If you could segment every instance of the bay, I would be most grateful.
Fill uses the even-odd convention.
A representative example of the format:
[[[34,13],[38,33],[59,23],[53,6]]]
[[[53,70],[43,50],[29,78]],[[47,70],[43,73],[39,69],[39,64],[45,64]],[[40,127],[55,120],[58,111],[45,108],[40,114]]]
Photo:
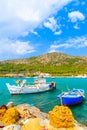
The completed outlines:
[[[16,84],[15,80],[16,81],[18,79],[22,81],[24,79],[26,79],[28,84],[32,83],[34,82],[34,78],[0,78],[0,105],[8,104],[6,103],[13,101],[15,105],[22,104],[26,103],[29,104],[33,105],[39,108],[40,108],[40,110],[44,112],[48,112],[52,110],[54,106],[59,105],[60,105],[60,102],[58,102],[57,97],[57,95],[64,91],[67,91],[68,89],[72,90],[70,89],[77,88],[84,89],[85,93],[85,100],[80,104],[74,106],[70,106],[70,110],[71,109],[74,116],[77,121],[83,124],[87,125],[87,78],[82,78],[66,77],[55,77],[53,78],[49,77],[51,78],[46,78],[47,82],[52,82],[50,81],[56,82],[56,85],[57,89],[49,92],[40,93],[36,94],[31,94],[15,95],[14,96],[10,95],[10,94],[6,86],[6,83],[9,82],[11,84]]]

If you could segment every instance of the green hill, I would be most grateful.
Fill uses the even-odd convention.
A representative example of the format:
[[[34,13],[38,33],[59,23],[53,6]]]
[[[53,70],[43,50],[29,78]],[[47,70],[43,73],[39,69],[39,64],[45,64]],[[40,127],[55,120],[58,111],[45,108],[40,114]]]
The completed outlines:
[[[55,53],[49,53],[42,55],[34,57],[24,59],[10,60],[5,61],[1,62],[0,63],[0,76],[9,76],[7,75],[11,76],[11,75],[15,76],[19,75],[17,76],[34,76],[38,73],[36,72],[48,73],[52,75],[53,76],[67,76],[76,75],[74,76],[81,74],[83,75],[87,73],[87,56],[72,56],[61,53],[53,52]]]

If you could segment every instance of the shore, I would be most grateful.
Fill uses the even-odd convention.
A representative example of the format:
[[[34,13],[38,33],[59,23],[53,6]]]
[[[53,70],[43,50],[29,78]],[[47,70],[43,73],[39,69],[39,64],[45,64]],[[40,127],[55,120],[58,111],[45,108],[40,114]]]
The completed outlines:
[[[8,111],[9,108],[10,112],[10,114],[10,116],[8,112],[7,115],[4,115],[5,119],[2,118],[2,120],[0,120],[0,128],[1,126],[0,130],[87,130],[87,127],[82,124],[78,123],[74,118],[74,122],[73,126],[67,127],[56,128],[50,124],[50,120],[49,113],[45,113],[41,111],[37,107],[33,106],[31,106],[28,104],[22,104],[15,106],[13,102],[8,103],[6,106]],[[11,115],[12,114],[15,112],[12,110],[16,110],[18,111],[14,113],[17,113],[15,114],[14,115],[14,119],[18,119],[14,121],[12,117],[13,115]],[[20,118],[16,118],[18,115],[17,116],[18,112],[20,114]],[[2,121],[3,119],[4,123]],[[13,124],[12,122],[13,120]],[[10,120],[12,121],[9,121]]]

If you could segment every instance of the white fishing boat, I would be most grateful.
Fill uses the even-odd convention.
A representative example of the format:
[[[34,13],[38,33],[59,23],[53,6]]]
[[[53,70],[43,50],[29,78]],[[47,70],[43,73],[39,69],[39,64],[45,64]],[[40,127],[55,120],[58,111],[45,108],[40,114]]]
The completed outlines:
[[[6,83],[6,85],[11,95],[12,93],[12,95],[21,94],[34,93],[38,93],[48,91],[55,89],[56,89],[56,85],[55,82],[47,83],[46,84],[46,80],[44,78],[40,79],[42,78],[38,79],[35,79],[35,80],[33,85],[26,85],[26,80],[20,81],[21,80],[16,80],[17,85],[12,85],[8,83]]]

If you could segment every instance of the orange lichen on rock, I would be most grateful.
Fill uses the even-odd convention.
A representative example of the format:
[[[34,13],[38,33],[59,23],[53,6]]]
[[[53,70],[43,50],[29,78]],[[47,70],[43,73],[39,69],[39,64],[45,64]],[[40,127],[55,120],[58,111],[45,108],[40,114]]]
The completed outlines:
[[[55,106],[52,111],[49,112],[49,116],[50,124],[56,128],[62,128],[60,127],[66,128],[74,126],[74,118],[70,109],[66,106]]]

